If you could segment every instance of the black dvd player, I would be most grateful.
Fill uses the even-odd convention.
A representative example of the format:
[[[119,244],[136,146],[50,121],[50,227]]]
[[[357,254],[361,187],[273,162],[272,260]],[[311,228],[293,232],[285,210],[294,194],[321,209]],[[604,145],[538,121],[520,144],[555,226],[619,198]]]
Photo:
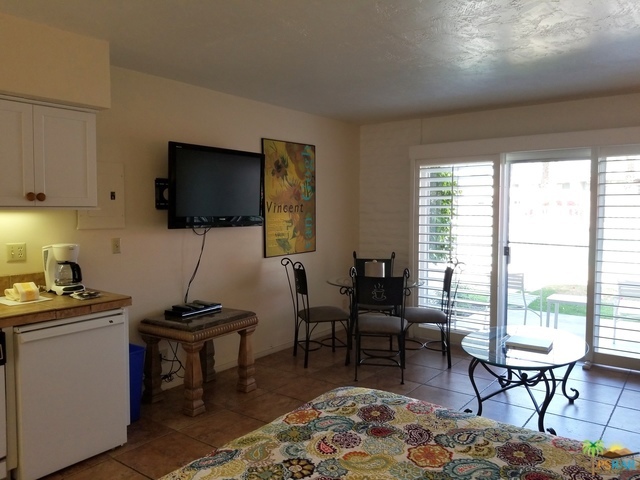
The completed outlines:
[[[165,310],[165,316],[176,318],[192,318],[190,317],[205,315],[221,311],[222,307],[221,303],[196,300],[192,302],[178,305],[173,305],[171,309]]]

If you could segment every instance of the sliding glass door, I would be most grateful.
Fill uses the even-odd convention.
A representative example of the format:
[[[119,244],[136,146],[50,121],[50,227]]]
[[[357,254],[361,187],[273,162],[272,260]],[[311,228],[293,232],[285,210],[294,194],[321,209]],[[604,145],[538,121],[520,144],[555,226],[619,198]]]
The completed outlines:
[[[591,163],[589,151],[561,151],[552,153],[544,152],[529,152],[525,154],[507,155],[508,179],[507,247],[504,252],[507,257],[506,275],[503,280],[506,284],[506,323],[511,324],[521,324],[547,326],[568,330],[584,338],[586,329],[586,312],[589,256],[590,188]]]
[[[416,162],[415,267],[425,286],[419,289],[419,305],[433,305],[441,286],[441,264],[453,259],[464,263],[452,328],[460,334],[504,323],[548,326],[570,331],[585,339],[590,347],[588,361],[625,368],[636,368],[640,353],[640,145],[634,144],[640,136],[640,128],[611,132],[594,132],[501,139],[446,145],[416,147],[412,154]],[[541,147],[536,151],[530,148],[534,144]]]

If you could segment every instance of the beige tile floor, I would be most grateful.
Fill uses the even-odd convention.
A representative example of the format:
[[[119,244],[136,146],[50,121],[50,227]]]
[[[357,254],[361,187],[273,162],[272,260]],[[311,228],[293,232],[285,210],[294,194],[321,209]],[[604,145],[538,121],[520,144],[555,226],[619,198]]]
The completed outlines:
[[[124,446],[92,458],[46,477],[48,480],[71,479],[75,480],[156,479],[234,438],[255,429],[303,403],[336,386],[354,385],[354,366],[344,367],[344,349],[333,353],[328,347],[311,353],[308,369],[302,368],[302,354],[295,358],[289,349],[256,360],[257,390],[246,394],[235,392],[236,370],[219,372],[216,380],[205,385],[206,413],[193,418],[181,414],[182,388],[167,390],[163,402],[152,405],[142,405],[140,420],[129,426],[129,442]],[[603,438],[607,447],[614,441],[637,452],[640,448],[640,391],[640,372],[595,366],[590,370],[583,370],[578,364],[571,375],[570,387],[578,388],[580,396],[572,405],[560,394],[551,403],[545,419],[545,425],[554,427],[558,434],[582,440]],[[454,352],[452,369],[448,371],[442,355],[431,350],[409,351],[404,385],[400,385],[398,369],[361,366],[357,385],[396,392],[456,409],[477,409],[477,403],[467,373],[469,358],[461,351]],[[482,415],[521,426],[537,429],[537,416],[525,389],[515,389],[485,402]],[[492,388],[494,379],[486,374],[478,380],[479,388]]]

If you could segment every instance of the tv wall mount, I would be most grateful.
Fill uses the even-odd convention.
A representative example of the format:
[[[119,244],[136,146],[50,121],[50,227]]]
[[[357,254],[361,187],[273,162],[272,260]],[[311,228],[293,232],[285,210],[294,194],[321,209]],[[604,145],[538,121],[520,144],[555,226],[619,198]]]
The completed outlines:
[[[169,182],[167,178],[155,178],[155,205],[156,209],[161,210],[167,210],[169,201],[168,196],[168,190]]]

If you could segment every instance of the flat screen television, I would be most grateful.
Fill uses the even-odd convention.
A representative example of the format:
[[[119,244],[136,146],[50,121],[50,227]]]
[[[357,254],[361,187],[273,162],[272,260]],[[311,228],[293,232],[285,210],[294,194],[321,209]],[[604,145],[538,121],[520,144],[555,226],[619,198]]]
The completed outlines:
[[[263,226],[263,170],[264,154],[176,142],[168,142],[168,229],[249,226]]]

